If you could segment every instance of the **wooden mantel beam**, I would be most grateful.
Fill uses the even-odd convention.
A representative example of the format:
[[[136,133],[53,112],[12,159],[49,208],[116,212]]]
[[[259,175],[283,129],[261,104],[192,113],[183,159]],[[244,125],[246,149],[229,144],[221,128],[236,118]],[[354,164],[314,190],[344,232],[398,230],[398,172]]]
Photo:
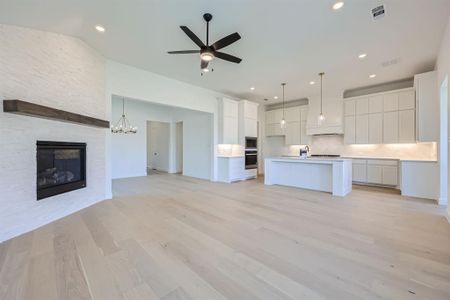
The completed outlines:
[[[90,126],[105,128],[111,127],[109,121],[98,119],[91,117],[61,110],[49,107],[28,102],[20,100],[3,100],[3,111],[7,113],[11,113],[28,116],[48,119],[79,124]]]

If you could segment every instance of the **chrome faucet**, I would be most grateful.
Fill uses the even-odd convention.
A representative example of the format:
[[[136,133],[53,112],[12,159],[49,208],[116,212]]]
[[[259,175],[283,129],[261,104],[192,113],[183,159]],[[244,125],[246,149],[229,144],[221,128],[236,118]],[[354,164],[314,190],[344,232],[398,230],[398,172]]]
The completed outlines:
[[[310,150],[310,149],[308,145],[304,146],[306,147],[300,149],[300,156],[301,158],[303,154],[306,154],[307,157],[309,152]]]

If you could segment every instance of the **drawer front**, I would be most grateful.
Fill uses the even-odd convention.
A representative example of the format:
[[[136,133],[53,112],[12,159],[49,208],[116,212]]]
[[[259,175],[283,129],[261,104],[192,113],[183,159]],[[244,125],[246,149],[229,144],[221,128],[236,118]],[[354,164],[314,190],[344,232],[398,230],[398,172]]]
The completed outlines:
[[[367,160],[363,159],[352,159],[352,163],[355,164],[366,164],[367,162]]]
[[[398,161],[396,160],[391,160],[385,159],[387,160],[381,159],[372,159],[368,160],[368,165],[373,165],[390,166],[398,166]]]

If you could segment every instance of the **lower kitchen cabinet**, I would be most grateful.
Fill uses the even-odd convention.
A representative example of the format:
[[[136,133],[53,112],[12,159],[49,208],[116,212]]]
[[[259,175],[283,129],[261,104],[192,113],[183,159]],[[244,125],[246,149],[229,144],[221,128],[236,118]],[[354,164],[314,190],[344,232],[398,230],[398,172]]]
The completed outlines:
[[[239,181],[245,179],[245,157],[218,157],[218,181],[230,183],[235,181]]]
[[[383,167],[378,165],[368,165],[367,168],[367,181],[368,183],[377,184],[382,184],[383,182]]]
[[[384,185],[397,186],[398,182],[398,167],[396,166],[383,166],[382,169],[382,184]]]
[[[367,182],[367,166],[366,161],[363,161],[363,163],[359,163],[353,162],[352,171],[353,177],[353,181],[356,182],[360,182],[362,183]]]
[[[369,184],[380,185],[394,187],[398,186],[399,182],[399,168],[397,160],[387,159],[353,159],[352,167],[353,175],[353,182],[361,184]]]

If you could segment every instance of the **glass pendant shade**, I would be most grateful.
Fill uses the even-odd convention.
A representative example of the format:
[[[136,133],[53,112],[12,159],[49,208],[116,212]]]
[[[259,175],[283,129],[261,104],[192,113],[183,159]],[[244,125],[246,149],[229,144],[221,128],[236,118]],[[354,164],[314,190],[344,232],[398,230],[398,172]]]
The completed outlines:
[[[283,116],[281,120],[280,121],[280,126],[283,130],[286,126],[285,113],[285,87],[286,83],[282,83],[282,93],[283,99],[282,97],[283,103],[282,101]]]
[[[280,121],[280,124],[281,128],[285,128],[286,124],[286,122],[284,118]]]

